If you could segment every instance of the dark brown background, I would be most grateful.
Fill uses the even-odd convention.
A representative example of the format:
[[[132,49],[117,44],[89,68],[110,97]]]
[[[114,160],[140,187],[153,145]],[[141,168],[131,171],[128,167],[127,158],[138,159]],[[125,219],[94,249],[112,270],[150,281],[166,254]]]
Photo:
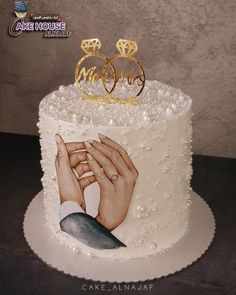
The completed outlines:
[[[0,0],[0,131],[27,134],[37,134],[36,124],[38,116],[38,105],[41,99],[49,92],[59,87],[59,85],[72,83],[74,79],[74,66],[81,55],[80,46],[81,39],[97,37],[102,41],[104,51],[108,53],[114,53],[117,39],[122,38],[137,40],[140,49],[137,55],[146,69],[148,79],[157,79],[182,89],[193,98],[194,153],[232,157],[236,157],[236,106],[235,102],[236,86],[235,82],[236,74],[235,62],[236,58],[236,2],[232,0],[197,0],[134,0],[130,1],[100,0],[79,1],[73,0],[61,1],[30,1],[30,12],[61,14],[63,20],[68,23],[68,29],[72,31],[72,37],[68,39],[42,39],[42,33],[37,32],[25,33],[16,38],[8,37],[7,28],[13,17],[14,1]]]

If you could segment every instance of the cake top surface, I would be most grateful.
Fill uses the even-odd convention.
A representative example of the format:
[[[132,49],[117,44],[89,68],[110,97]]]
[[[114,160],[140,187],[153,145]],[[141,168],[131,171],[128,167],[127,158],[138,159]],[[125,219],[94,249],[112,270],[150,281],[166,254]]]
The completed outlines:
[[[93,101],[88,101],[84,99],[75,84],[67,86],[60,86],[59,89],[52,92],[45,97],[43,99],[40,104],[40,113],[43,112],[47,115],[57,120],[87,125],[106,125],[121,126],[138,125],[142,126],[152,122],[170,119],[180,115],[186,111],[191,106],[191,98],[180,90],[157,81],[146,81],[144,90],[139,97],[138,104],[134,105],[116,104],[110,104],[100,103]],[[98,84],[91,86],[98,89],[102,86]],[[126,91],[121,89],[120,94],[122,97],[122,91]]]

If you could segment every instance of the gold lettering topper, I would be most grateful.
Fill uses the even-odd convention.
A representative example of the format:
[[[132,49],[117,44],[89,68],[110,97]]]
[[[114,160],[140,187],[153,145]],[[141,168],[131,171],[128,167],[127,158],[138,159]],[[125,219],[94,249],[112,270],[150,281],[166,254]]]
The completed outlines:
[[[145,81],[145,73],[140,63],[133,56],[138,49],[137,43],[133,41],[123,39],[119,39],[116,44],[119,54],[113,57],[109,58],[104,55],[100,54],[101,42],[97,39],[88,39],[86,40],[82,40],[81,47],[86,54],[77,63],[75,71],[75,80],[77,85],[84,97],[84,99],[107,103],[132,104],[137,104],[138,100],[138,97],[144,89]],[[94,84],[97,83],[97,87],[91,87],[91,84]],[[95,64],[91,61],[95,60]]]

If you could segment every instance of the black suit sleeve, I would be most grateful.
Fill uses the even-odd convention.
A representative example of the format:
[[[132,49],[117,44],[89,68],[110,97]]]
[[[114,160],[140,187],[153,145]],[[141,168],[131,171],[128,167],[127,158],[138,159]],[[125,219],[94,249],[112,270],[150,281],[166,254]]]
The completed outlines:
[[[86,245],[93,248],[98,249],[113,249],[121,247],[127,247],[119,240],[107,229],[93,217],[85,213],[77,212],[78,213],[73,213],[67,216],[61,220],[60,224],[61,230],[65,232]]]

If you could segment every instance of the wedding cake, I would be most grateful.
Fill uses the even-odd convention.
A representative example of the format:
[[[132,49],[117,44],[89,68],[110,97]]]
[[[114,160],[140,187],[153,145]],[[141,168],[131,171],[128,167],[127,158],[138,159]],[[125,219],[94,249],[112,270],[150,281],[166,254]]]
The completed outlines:
[[[39,129],[42,158],[41,165],[44,173],[42,180],[44,191],[44,201],[46,221],[53,237],[76,253],[81,253],[91,257],[95,256],[112,260],[119,259],[132,259],[162,253],[171,247],[182,238],[188,229],[191,190],[190,183],[192,171],[191,158],[191,99],[180,90],[156,81],[145,81],[145,87],[139,83],[143,88],[136,98],[135,103],[112,102],[108,103],[104,99],[94,97],[94,93],[102,93],[104,84],[98,78],[96,83],[84,83],[87,93],[91,95],[92,99],[86,99],[84,94],[78,86],[78,80],[74,85],[63,86],[44,97],[40,104],[39,111]],[[60,172],[61,150],[66,153],[68,169],[74,183],[78,187],[83,177],[90,180],[82,192],[83,202],[68,198],[64,192],[71,188],[70,181],[62,188],[61,179],[64,174]],[[96,228],[96,236],[90,244],[91,239],[84,236],[80,240],[80,226],[85,226],[90,219]],[[122,86],[115,91],[115,98],[124,97],[127,93],[126,87]],[[113,246],[106,242],[96,248],[96,240],[110,238],[109,233],[114,241]],[[88,218],[86,223],[77,223],[76,214]],[[76,203],[75,207],[66,214],[67,208],[72,202]],[[69,216],[74,217],[73,221],[63,221]],[[74,158],[79,158],[79,153],[82,158],[73,164]],[[99,236],[100,226],[103,235]],[[59,210],[64,206],[63,213]],[[94,231],[89,230],[89,236]],[[69,226],[72,230],[66,231]],[[105,204],[109,204],[108,210]]]

